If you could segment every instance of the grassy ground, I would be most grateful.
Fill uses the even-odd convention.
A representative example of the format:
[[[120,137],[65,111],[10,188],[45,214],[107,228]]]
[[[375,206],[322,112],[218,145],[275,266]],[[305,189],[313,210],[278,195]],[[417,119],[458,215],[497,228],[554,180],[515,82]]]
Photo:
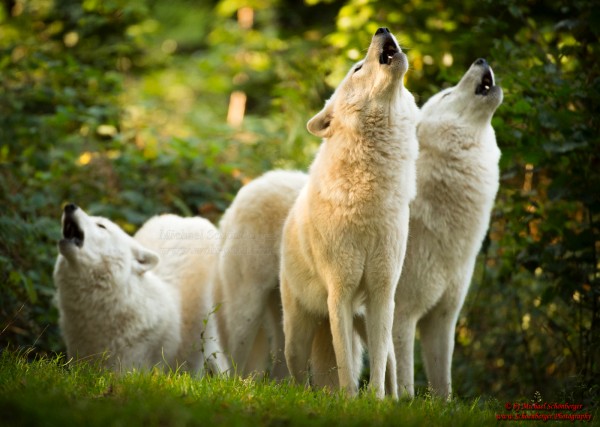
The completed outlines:
[[[379,401],[366,393],[355,399],[349,399],[339,394],[309,391],[301,387],[264,381],[218,378],[195,379],[185,374],[152,372],[144,373],[135,372],[119,376],[90,366],[67,363],[63,357],[29,360],[26,353],[3,350],[0,355],[0,426],[68,426],[75,425],[98,426],[180,426],[187,425],[210,426],[265,426],[274,427],[311,426],[468,426],[497,425],[496,413],[506,413],[501,403],[490,403],[455,401],[448,404],[431,398],[422,397],[410,402]],[[510,425],[521,425],[511,421]]]

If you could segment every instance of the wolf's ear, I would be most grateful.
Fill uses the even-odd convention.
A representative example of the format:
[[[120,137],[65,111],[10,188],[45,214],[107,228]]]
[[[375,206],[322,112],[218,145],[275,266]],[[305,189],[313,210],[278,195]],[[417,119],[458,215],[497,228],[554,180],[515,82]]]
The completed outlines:
[[[139,274],[142,274],[152,269],[157,265],[159,261],[159,257],[157,253],[146,248],[141,245],[137,244],[132,248],[133,258],[134,256],[133,267],[134,271]]]
[[[330,125],[333,117],[333,107],[331,101],[327,101],[324,108],[321,111],[308,121],[307,126],[308,131],[314,135],[320,137],[325,138],[331,136],[331,129]]]

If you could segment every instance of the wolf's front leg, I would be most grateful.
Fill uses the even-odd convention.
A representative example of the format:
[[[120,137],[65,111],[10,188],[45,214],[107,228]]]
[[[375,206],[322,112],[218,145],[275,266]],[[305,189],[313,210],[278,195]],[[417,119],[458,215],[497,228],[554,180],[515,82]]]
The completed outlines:
[[[395,311],[393,329],[393,338],[396,360],[398,391],[401,397],[405,396],[410,398],[414,398],[414,345],[416,326],[416,320],[397,305]]]
[[[370,290],[367,298],[366,307],[366,319],[368,346],[371,373],[370,382],[370,387],[375,391],[377,398],[383,398],[385,395],[385,379],[386,365],[391,362],[393,367],[395,359],[392,341],[392,331],[394,307],[393,292],[389,289],[381,288]],[[392,387],[392,395],[397,394],[396,389]]]
[[[462,305],[462,301],[456,301],[457,299],[452,293],[447,291],[439,302],[418,323],[421,341],[423,359],[428,379],[434,394],[447,399],[451,398],[451,364],[454,345],[455,328],[458,314]]]
[[[327,301],[331,327],[332,339],[338,370],[339,386],[347,392],[348,396],[356,396],[358,392],[358,387],[353,370],[355,363],[353,359],[353,316],[351,300],[345,293],[346,298],[342,298],[339,283],[329,287],[330,291]]]
[[[387,361],[385,376],[385,388],[386,394],[391,395],[394,399],[398,399],[397,373],[396,363],[396,359],[393,342],[390,339]]]

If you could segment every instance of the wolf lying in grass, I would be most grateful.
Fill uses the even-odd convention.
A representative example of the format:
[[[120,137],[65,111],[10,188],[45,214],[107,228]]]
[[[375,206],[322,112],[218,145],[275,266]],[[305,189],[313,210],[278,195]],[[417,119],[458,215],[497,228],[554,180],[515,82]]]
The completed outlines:
[[[226,370],[213,356],[221,352],[213,337],[202,335],[203,325],[202,319],[207,319],[210,307],[210,289],[204,282],[203,269],[212,264],[217,250],[209,247],[217,244],[216,229],[209,222],[202,219],[184,219],[172,216],[152,220],[139,233],[141,241],[159,240],[160,224],[168,229],[213,236],[213,240],[193,243],[206,249],[201,255],[188,250],[164,251],[160,263],[158,254],[127,234],[118,226],[105,218],[89,216],[74,204],[67,204],[62,219],[63,238],[59,242],[59,253],[55,267],[54,278],[58,293],[59,325],[70,357],[80,360],[101,360],[106,366],[118,371],[159,366],[175,369],[182,363],[185,370],[202,371],[205,356],[212,371]],[[155,244],[155,250],[169,249],[170,242],[166,240]],[[189,245],[191,241],[179,240],[178,245]]]

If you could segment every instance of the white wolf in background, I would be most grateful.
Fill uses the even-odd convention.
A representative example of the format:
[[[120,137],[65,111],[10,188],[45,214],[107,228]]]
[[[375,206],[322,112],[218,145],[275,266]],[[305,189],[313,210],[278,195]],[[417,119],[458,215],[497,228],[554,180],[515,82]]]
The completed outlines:
[[[271,364],[270,374],[272,378],[281,379],[288,375],[283,353],[284,345],[279,277],[281,235],[285,219],[298,194],[307,181],[307,175],[301,172],[277,170],[266,173],[243,187],[223,216],[219,224],[222,240],[215,276],[215,302],[222,304],[217,314],[220,336],[227,354],[231,356],[238,374],[245,376],[255,372],[266,372]]]
[[[176,357],[177,362],[193,372],[201,372],[207,367],[212,374],[229,372],[230,364],[224,354],[218,336],[216,316],[219,309],[213,299],[213,271],[216,267],[218,256],[220,236],[216,227],[207,220],[200,217],[181,217],[170,213],[150,218],[133,237],[146,247],[159,253],[160,261],[153,271],[159,277],[167,283],[176,287],[180,298],[181,316],[181,330],[182,342]]]
[[[492,115],[503,99],[502,89],[494,84],[493,72],[484,59],[477,59],[458,84],[435,95],[423,106],[417,132],[419,143],[419,157],[417,163],[417,196],[410,206],[410,231],[405,261],[395,298],[394,339],[400,392],[414,396],[413,359],[415,331],[418,322],[425,367],[430,384],[436,394],[446,397],[451,395],[451,362],[454,345],[455,325],[469,286],[477,254],[488,227],[490,215],[499,184],[499,161],[500,155],[491,121]]]

